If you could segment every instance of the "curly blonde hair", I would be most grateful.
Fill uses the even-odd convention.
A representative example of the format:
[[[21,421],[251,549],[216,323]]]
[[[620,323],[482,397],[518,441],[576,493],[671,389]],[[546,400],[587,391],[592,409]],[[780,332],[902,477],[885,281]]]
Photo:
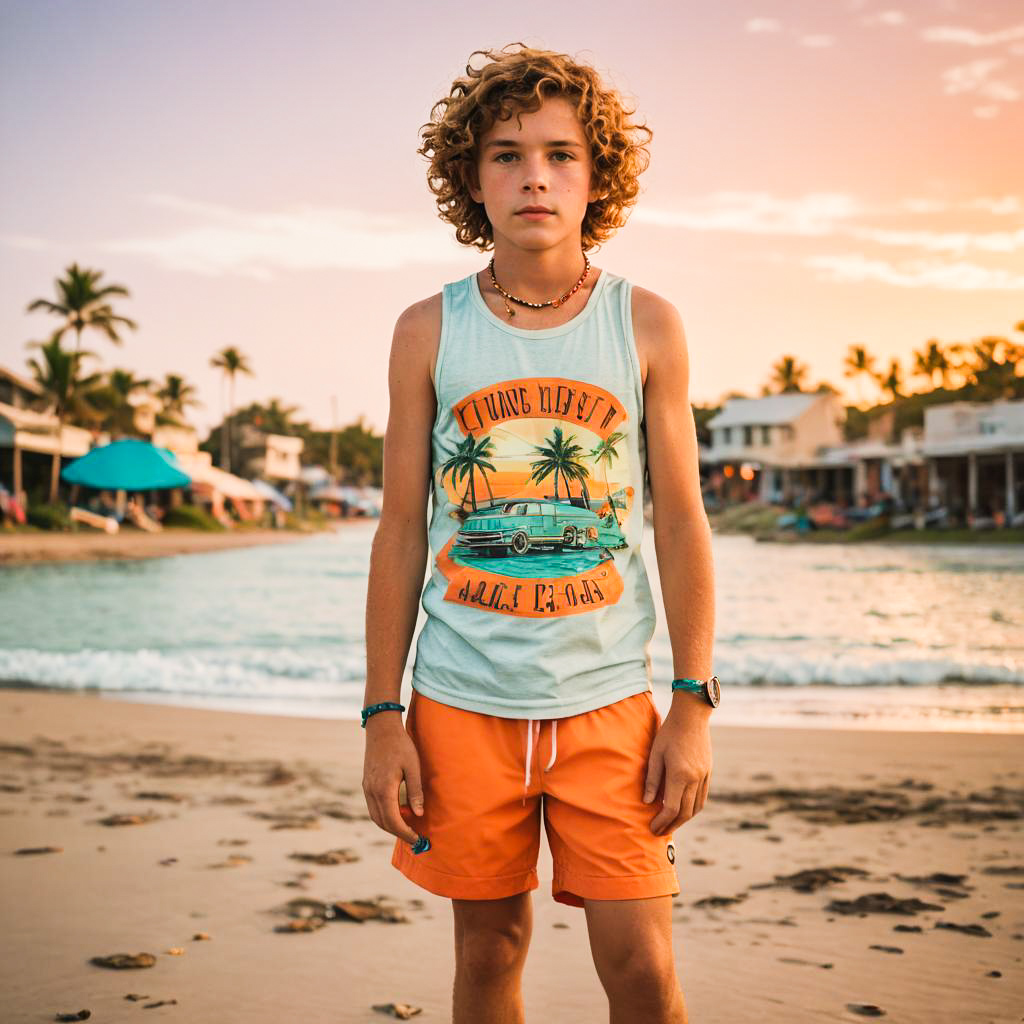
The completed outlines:
[[[561,54],[515,43],[498,50],[473,51],[464,76],[454,80],[449,94],[431,108],[431,119],[420,128],[422,144],[417,151],[430,161],[427,174],[430,191],[435,195],[440,218],[454,226],[457,240],[485,252],[493,246],[493,233],[483,205],[473,200],[469,190],[478,157],[478,142],[494,123],[518,113],[534,112],[550,96],[563,96],[574,105],[590,147],[593,182],[602,198],[589,203],[582,225],[582,244],[585,251],[601,244],[624,224],[639,192],[638,176],[648,167],[651,129],[631,120],[636,110],[626,106],[618,91],[604,86],[594,68]],[[472,60],[480,54],[489,62],[474,68]]]

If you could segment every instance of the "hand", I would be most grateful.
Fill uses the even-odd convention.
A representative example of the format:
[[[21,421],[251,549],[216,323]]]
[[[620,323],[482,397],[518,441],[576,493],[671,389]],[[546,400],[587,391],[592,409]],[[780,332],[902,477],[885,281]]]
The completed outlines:
[[[650,823],[651,831],[657,835],[668,835],[701,810],[706,802],[711,778],[712,756],[708,715],[700,709],[685,712],[674,705],[655,737],[650,752],[643,799],[646,804],[653,801],[663,781],[664,797],[661,809]]]
[[[392,712],[384,712],[368,719],[364,759],[363,792],[371,819],[384,830],[411,844],[415,844],[421,837],[407,825],[401,814],[399,799],[399,787],[404,776],[410,804],[415,815],[422,815],[424,805],[419,756],[413,741],[397,716]],[[382,721],[374,722],[374,718],[391,718],[391,722]]]

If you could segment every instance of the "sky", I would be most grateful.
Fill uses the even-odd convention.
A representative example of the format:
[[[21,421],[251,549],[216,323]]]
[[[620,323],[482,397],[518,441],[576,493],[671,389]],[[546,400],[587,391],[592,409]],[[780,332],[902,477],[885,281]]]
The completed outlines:
[[[488,257],[456,243],[428,191],[416,133],[474,51],[518,41],[575,55],[622,91],[654,133],[640,198],[626,226],[591,257],[595,264],[666,296],[680,310],[689,344],[692,401],[713,404],[730,391],[758,394],[777,358],[790,353],[809,366],[811,386],[825,380],[856,398],[857,386],[842,375],[848,346],[864,344],[882,365],[925,344],[1009,335],[1024,316],[1024,10],[1018,0],[740,0],[652,2],[521,0],[515,4],[229,0],[0,0],[0,365],[29,376],[27,342],[48,338],[55,319],[25,309],[35,297],[56,298],[54,282],[73,261],[130,290],[114,309],[139,323],[118,348],[100,334],[82,336],[97,369],[124,367],[156,380],[178,372],[197,388],[202,406],[189,412],[201,435],[221,419],[224,390],[210,357],[230,344],[245,353],[255,375],[236,380],[237,405],[277,398],[319,429],[362,421],[382,433],[388,414],[387,363],[394,321],[407,305],[484,266]]]

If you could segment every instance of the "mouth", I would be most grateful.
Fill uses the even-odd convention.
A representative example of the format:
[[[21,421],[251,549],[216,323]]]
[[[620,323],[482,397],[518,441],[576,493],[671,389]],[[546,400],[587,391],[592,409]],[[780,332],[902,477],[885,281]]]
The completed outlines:
[[[528,206],[516,211],[516,215],[527,216],[552,215],[553,211],[548,208],[541,206]]]

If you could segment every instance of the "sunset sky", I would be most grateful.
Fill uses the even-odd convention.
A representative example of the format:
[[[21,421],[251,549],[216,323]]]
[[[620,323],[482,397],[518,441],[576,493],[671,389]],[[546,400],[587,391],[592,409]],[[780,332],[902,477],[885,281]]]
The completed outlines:
[[[204,406],[190,412],[202,435],[221,418],[221,381],[209,358],[228,344],[243,350],[256,373],[237,382],[237,404],[278,398],[321,428],[330,426],[333,395],[341,426],[360,417],[381,432],[387,419],[386,367],[393,323],[403,307],[485,264],[486,257],[457,245],[434,212],[416,132],[474,50],[519,41],[578,55],[630,95],[655,133],[641,197],[628,225],[594,257],[594,263],[667,296],[681,311],[691,352],[693,401],[708,403],[735,389],[756,395],[778,356],[791,353],[810,365],[812,385],[823,379],[856,394],[841,368],[849,344],[865,344],[883,363],[935,338],[947,343],[1009,333],[1024,316],[1024,8],[1018,0],[893,0],[787,0],[641,3],[521,1],[514,4],[231,0],[2,0],[0,31],[0,364],[27,375],[25,342],[47,338],[53,320],[24,310],[37,297],[55,298],[53,282],[73,260],[132,291],[115,309],[140,323],[119,349],[99,334],[82,341],[102,358],[95,368],[125,367],[150,378],[178,372],[197,387]]]

